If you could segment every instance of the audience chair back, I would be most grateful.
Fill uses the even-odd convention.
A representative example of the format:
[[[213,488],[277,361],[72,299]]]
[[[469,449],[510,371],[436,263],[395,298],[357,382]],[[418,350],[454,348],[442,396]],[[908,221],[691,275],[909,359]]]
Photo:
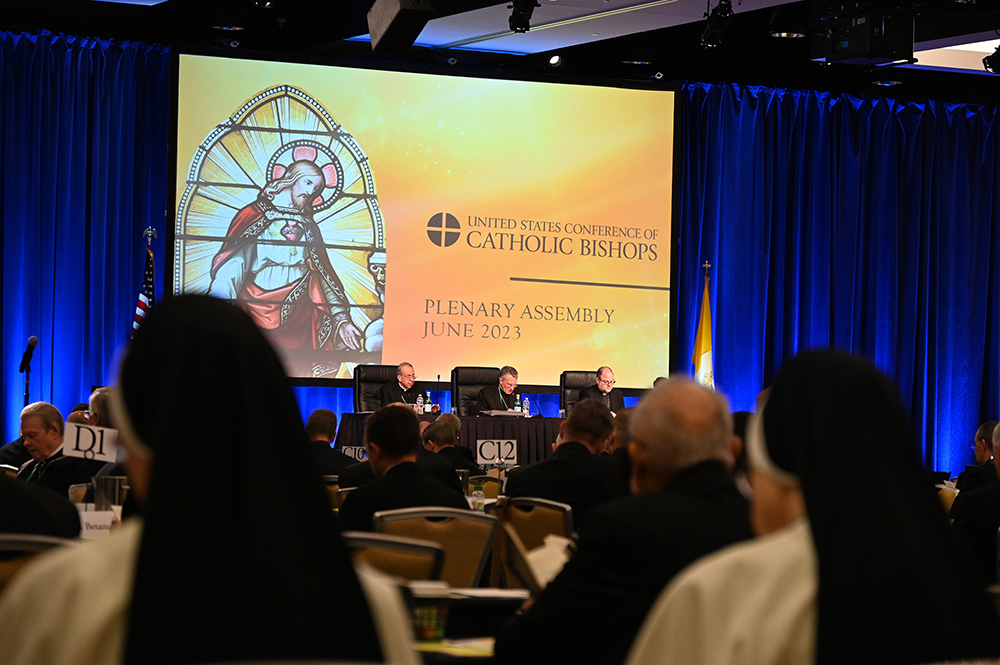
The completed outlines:
[[[498,478],[486,475],[478,475],[469,477],[468,492],[469,496],[476,485],[482,486],[484,494],[484,498],[489,499],[498,499],[501,482]]]
[[[564,414],[568,415],[574,406],[578,403],[580,392],[583,388],[591,387],[596,385],[596,372],[592,371],[572,370],[565,370],[560,376],[559,388],[560,402],[560,408]]]
[[[375,532],[426,540],[436,543],[446,552],[440,578],[453,587],[475,587],[481,576],[499,528],[499,521],[493,516],[469,510],[450,508],[429,508],[409,508],[376,512],[373,519]]]
[[[346,545],[351,550],[354,561],[363,561],[390,575],[412,581],[440,580],[445,551],[434,542],[380,533],[349,531],[342,534]]]
[[[90,484],[88,483],[71,484],[68,489],[68,498],[73,503],[81,503],[83,502]]]
[[[15,533],[0,533],[0,593],[6,586],[24,566],[40,553],[74,541],[67,539],[50,536]]]
[[[457,416],[471,416],[477,413],[476,403],[480,390],[487,386],[498,386],[500,372],[499,368],[491,367],[454,367],[451,374],[451,403],[457,410]]]
[[[573,533],[572,510],[570,505],[543,499],[524,497],[514,498],[500,497],[494,508],[494,512],[503,524],[512,532],[517,534],[519,542],[526,552],[543,545],[547,535],[551,534],[571,538]],[[511,555],[505,529],[500,535],[494,548],[491,572],[490,587],[522,588],[525,584],[520,579],[521,575],[510,568]]]
[[[342,488],[338,486],[335,494],[333,503],[335,508],[338,510],[342,507],[343,503],[346,498],[356,487]]]
[[[947,514],[950,510],[957,496],[957,491],[946,487],[943,487],[938,489],[938,496]]]
[[[503,567],[513,579],[517,581],[521,587],[528,589],[533,597],[541,593],[543,588],[536,578],[527,560],[527,551],[514,529],[508,523],[503,523],[500,537],[504,544],[502,548],[503,560]]]
[[[381,386],[397,379],[397,365],[357,365],[354,370],[353,380],[354,402],[355,413],[368,412],[376,410],[381,406],[379,391]]]

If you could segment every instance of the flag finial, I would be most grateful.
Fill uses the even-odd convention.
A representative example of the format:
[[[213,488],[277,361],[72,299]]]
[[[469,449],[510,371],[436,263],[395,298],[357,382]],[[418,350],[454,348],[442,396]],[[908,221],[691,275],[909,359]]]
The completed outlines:
[[[150,225],[143,231],[142,235],[146,237],[147,243],[147,247],[151,246],[151,241],[157,237],[157,233],[155,229]]]
[[[702,266],[705,270],[705,274],[706,280],[708,277],[708,269],[712,267],[710,263],[706,260],[704,264]]]

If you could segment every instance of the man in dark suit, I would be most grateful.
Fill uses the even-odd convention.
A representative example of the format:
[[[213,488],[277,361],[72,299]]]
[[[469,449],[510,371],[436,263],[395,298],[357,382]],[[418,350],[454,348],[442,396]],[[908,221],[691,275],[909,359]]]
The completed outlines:
[[[977,466],[968,467],[957,477],[956,488],[961,491],[976,489],[998,482],[998,475],[993,460],[992,435],[997,423],[996,421],[987,421],[978,427],[972,446]]]
[[[77,538],[80,533],[80,520],[78,511],[65,495],[60,497],[53,492],[32,486],[0,473],[0,532],[46,535],[67,538]]]
[[[24,444],[33,459],[21,466],[16,478],[30,484],[47,488],[67,497],[69,485],[89,482],[101,469],[105,462],[64,456],[63,449],[64,422],[61,414],[57,408],[51,404],[43,402],[36,402],[25,407],[21,413],[21,433],[24,439]]]
[[[506,495],[510,497],[536,497],[569,504],[573,510],[574,526],[582,524],[594,507],[613,498],[612,485],[612,468],[608,456],[601,455],[613,431],[613,422],[607,407],[593,399],[580,403],[561,424],[553,456],[525,467],[515,468],[509,473],[506,486]]]
[[[725,399],[686,379],[671,379],[653,391],[636,409],[631,428],[632,485],[636,495],[596,508],[580,530],[578,551],[524,614],[511,621],[496,638],[495,659],[497,663],[546,664],[556,662],[592,664],[621,664],[649,608],[673,576],[696,559],[735,542],[752,537],[748,505],[730,478],[732,421]]]
[[[597,370],[596,385],[581,389],[578,400],[594,399],[602,402],[611,412],[613,416],[624,408],[624,395],[621,390],[614,387],[615,383],[613,371],[608,366],[603,366]]]
[[[416,403],[416,399],[421,393],[420,389],[415,385],[415,370],[410,363],[404,362],[398,365],[396,373],[396,380],[382,385],[379,391],[381,407],[400,402],[412,405]]]
[[[358,461],[330,447],[335,437],[337,422],[336,415],[331,409],[317,409],[309,417],[306,424],[306,433],[311,443],[314,455],[322,475],[337,475],[343,469],[356,463]]]
[[[518,381],[518,374],[516,369],[511,366],[505,366],[500,369],[499,383],[495,386],[487,386],[481,389],[477,397],[477,411],[511,411],[515,409],[516,403],[515,391]]]
[[[480,467],[465,456],[455,445],[456,440],[455,431],[452,425],[446,422],[438,420],[428,426],[422,434],[424,448],[436,454],[455,469],[464,469],[469,471],[470,475],[476,475],[482,473]]]
[[[372,530],[372,518],[375,512],[410,507],[431,506],[469,509],[463,493],[455,491],[419,469],[416,462],[421,443],[418,420],[412,411],[402,406],[387,406],[373,413],[368,419],[366,427],[366,446],[370,466],[377,479],[352,491],[345,500],[340,510],[340,517],[345,528],[352,530]]]
[[[997,565],[997,534],[1000,527],[1000,482],[994,482],[974,489],[963,489],[957,496],[950,512],[955,530],[967,540],[980,564],[980,572],[984,584],[996,583]],[[995,426],[993,432],[985,434],[994,449],[1000,444],[1000,429]],[[978,445],[983,427],[976,434]],[[990,463],[996,465],[997,461],[995,456]]]

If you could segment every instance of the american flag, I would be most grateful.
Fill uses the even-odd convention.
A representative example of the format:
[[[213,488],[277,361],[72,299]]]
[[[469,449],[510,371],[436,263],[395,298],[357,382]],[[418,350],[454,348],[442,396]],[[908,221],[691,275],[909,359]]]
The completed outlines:
[[[132,326],[132,338],[135,335],[150,308],[155,305],[154,257],[151,248],[147,247],[143,282],[139,294]]]

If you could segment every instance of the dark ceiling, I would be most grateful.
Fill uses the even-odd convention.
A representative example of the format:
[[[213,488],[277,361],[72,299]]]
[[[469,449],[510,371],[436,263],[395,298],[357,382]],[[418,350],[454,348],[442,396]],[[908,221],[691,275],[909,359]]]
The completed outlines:
[[[475,75],[483,73],[551,77],[570,80],[671,82],[676,81],[735,82],[744,84],[886,96],[903,100],[935,99],[976,104],[1000,104],[1000,76],[895,68],[890,76],[903,84],[889,88],[872,86],[871,81],[886,75],[861,66],[829,65],[811,61],[811,43],[826,25],[823,18],[862,6],[902,9],[915,15],[916,42],[1000,29],[1000,0],[969,2],[926,1],[917,3],[868,2],[863,5],[807,0],[787,6],[809,16],[813,39],[774,39],[766,34],[772,8],[749,10],[748,6],[734,5],[735,14],[719,48],[707,51],[700,47],[702,21],[559,49],[565,63],[557,70],[546,65],[551,53],[516,55],[462,51],[451,52],[414,47],[403,56],[384,57],[373,55],[370,43],[344,40],[368,33],[366,15],[372,0],[168,0],[156,6],[138,6],[88,0],[23,0],[0,11],[0,29],[15,31],[48,30],[91,37],[115,37],[180,47],[218,48],[222,53],[269,54],[342,62],[344,58],[404,67],[448,66],[448,59],[456,60],[452,72]],[[447,16],[499,4],[498,0],[432,0],[436,16]],[[221,46],[226,36],[212,26],[241,24],[238,49]],[[639,59],[647,65],[624,64]]]

